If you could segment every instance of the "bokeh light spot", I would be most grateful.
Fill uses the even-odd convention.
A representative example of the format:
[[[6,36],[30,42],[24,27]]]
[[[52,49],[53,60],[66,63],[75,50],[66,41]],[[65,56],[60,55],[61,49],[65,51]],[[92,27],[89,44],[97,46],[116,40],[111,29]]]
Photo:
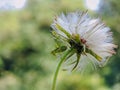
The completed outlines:
[[[24,7],[26,2],[26,0],[0,0],[0,9],[3,10],[7,10],[16,9],[20,9]]]
[[[100,0],[85,0],[85,4],[88,9],[94,10],[94,11],[99,9],[99,6]]]

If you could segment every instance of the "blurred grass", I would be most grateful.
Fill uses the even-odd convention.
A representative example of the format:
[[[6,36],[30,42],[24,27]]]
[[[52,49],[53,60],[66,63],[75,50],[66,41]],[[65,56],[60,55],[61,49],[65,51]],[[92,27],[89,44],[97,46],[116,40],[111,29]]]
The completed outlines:
[[[55,44],[51,34],[50,33],[51,30],[50,25],[55,15],[59,14],[62,12],[74,11],[74,10],[78,9],[82,10],[86,10],[86,7],[84,5],[84,1],[82,0],[28,0],[27,4],[25,8],[20,10],[4,11],[0,11],[0,90],[50,90],[52,82],[53,75],[58,61],[56,57],[55,57],[50,53],[54,48]],[[77,73],[69,74],[65,72],[61,71],[59,76],[58,79],[58,83],[57,90],[120,90],[120,64],[119,66],[120,60],[120,50],[118,47],[117,53],[116,55],[112,57],[108,63],[108,65],[103,68],[102,69],[91,74],[83,75],[80,74],[82,73]],[[119,7],[120,1],[115,0],[111,0],[106,3],[109,3],[111,8],[111,12],[107,12],[107,10],[103,11],[95,12],[89,11],[92,15],[96,15],[99,14],[107,25],[110,26],[113,32],[116,44],[120,45],[119,39],[120,37],[120,28],[119,30],[120,24],[119,26],[120,20],[120,11],[119,13],[120,5]],[[111,13],[113,10],[115,13],[108,15],[105,13]]]

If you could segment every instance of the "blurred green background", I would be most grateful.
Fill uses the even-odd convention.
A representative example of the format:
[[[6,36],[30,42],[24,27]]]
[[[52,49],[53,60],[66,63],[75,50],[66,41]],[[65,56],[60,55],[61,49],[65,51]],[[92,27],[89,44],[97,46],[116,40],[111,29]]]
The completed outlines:
[[[92,4],[90,4],[92,0],[89,0],[89,4],[86,4],[88,0],[32,0],[27,0],[24,4],[24,5],[19,6],[20,2],[14,3],[14,5],[11,5],[11,2],[15,0],[5,0],[0,0],[0,54],[0,90],[51,90],[53,76],[57,65],[59,60],[54,56],[50,53],[54,48],[55,47],[55,43],[50,32],[51,30],[50,26],[55,15],[59,14],[62,12],[66,12],[78,10],[84,10],[88,9],[88,11],[91,16],[98,17],[98,16],[102,18],[103,22],[105,22],[111,29],[113,33],[115,45],[116,43],[119,47],[120,46],[120,0],[100,0],[99,7],[97,6],[97,10],[96,11],[94,5],[98,5],[95,3],[93,3],[97,0],[93,0]],[[57,89],[55,90],[120,90],[120,50],[118,46],[116,55],[112,56],[109,61],[105,67],[98,70],[89,74],[80,75],[82,74],[80,73],[74,73],[70,74],[66,72],[62,71],[60,71],[58,78],[57,85]],[[9,3],[5,4],[4,3],[9,1]],[[17,1],[21,1],[20,0],[16,0]],[[21,0],[22,1],[26,1],[25,0]]]

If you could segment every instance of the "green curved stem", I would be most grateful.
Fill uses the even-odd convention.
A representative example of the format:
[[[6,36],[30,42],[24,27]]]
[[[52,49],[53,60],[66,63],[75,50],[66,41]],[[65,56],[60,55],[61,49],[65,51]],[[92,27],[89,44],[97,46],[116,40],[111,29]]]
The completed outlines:
[[[65,60],[67,56],[71,51],[67,51],[66,53],[61,59],[59,63],[55,72],[55,74],[53,80],[52,90],[55,90],[57,78],[60,67],[61,66],[63,61]]]

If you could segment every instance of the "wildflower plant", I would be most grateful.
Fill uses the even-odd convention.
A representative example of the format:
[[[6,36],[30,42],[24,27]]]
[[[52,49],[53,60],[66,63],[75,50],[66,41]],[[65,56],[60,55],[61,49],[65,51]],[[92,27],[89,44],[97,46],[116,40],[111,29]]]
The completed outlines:
[[[64,70],[68,70],[71,71],[76,70],[83,71],[90,63],[93,68],[100,67],[104,66],[110,57],[114,54],[115,54],[114,48],[117,48],[117,46],[113,44],[112,32],[111,32],[109,27],[108,27],[98,18],[95,19],[90,17],[89,16],[87,11],[83,12],[84,11],[75,11],[77,12],[73,12],[66,14],[66,15],[62,13],[60,16],[56,16],[51,26],[53,29],[52,34],[57,44],[57,48],[51,52],[55,55],[60,53],[61,59],[57,67],[53,81],[53,83],[52,90],[55,90],[56,81],[59,70],[61,65],[64,65]],[[69,58],[74,57],[71,59]],[[62,53],[64,54],[61,54]],[[86,59],[87,58],[89,59]]]

